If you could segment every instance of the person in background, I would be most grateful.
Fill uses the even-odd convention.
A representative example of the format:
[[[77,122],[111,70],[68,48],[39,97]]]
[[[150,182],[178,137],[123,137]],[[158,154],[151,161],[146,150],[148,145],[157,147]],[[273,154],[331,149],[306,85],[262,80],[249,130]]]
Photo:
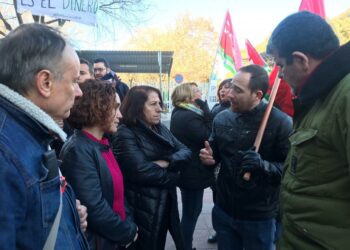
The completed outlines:
[[[108,62],[103,58],[98,58],[94,60],[93,69],[94,67],[94,75],[96,79],[98,79],[111,82],[115,87],[116,90],[122,102],[126,95],[129,89],[129,88],[125,83],[121,81],[120,77],[113,71],[111,69]]]
[[[56,137],[65,140],[66,135],[54,120],[61,120],[67,118],[76,97],[83,95],[77,83],[79,75],[79,59],[73,48],[68,44],[57,30],[37,23],[21,25],[0,40],[0,168],[0,245],[2,249],[61,249],[67,250],[88,249],[88,244],[82,231],[86,226],[86,208],[76,201],[74,193],[71,187],[60,173],[55,151],[50,149],[49,145]]]
[[[279,191],[282,173],[282,167],[289,148],[288,137],[292,128],[292,123],[289,116],[275,108],[272,109],[260,147],[259,152],[255,152],[254,142],[267,106],[262,100],[268,88],[269,80],[265,69],[257,65],[249,65],[241,68],[234,77],[232,83],[232,90],[230,94],[231,104],[231,109],[227,109],[219,113],[214,120],[212,132],[209,141],[205,143],[205,148],[201,149],[200,156],[203,164],[212,166],[217,162],[221,162],[221,167],[217,181],[217,197],[212,213],[213,226],[217,233],[218,245],[219,250],[229,249],[246,250],[273,250],[276,228],[275,218],[279,207]],[[245,173],[250,173],[250,178],[244,179]]]
[[[181,228],[183,233],[186,250],[192,250],[193,235],[197,221],[202,209],[204,189],[214,184],[214,175],[213,170],[202,164],[199,158],[199,152],[203,145],[204,141],[208,140],[211,130],[212,118],[207,103],[201,100],[201,93],[196,83],[184,83],[177,86],[174,90],[171,96],[173,106],[175,107],[171,116],[170,130],[177,139],[191,150],[192,154],[192,161],[185,166],[181,172],[179,186],[181,191],[182,205],[182,209]]]
[[[214,105],[211,111],[212,116],[213,120],[217,114],[224,110],[228,108],[230,108],[231,104],[230,101],[229,94],[231,90],[232,84],[232,78],[230,78],[222,81],[219,85],[217,92],[217,94],[219,101],[218,103]]]
[[[85,81],[81,86],[83,96],[78,98],[71,110],[71,114],[67,121],[72,127],[77,129],[64,145],[61,152],[62,166],[62,172],[73,187],[78,198],[86,205],[89,212],[87,233],[86,233],[91,249],[102,249],[106,250],[118,249],[118,246],[126,246],[132,243],[137,237],[137,227],[125,204],[124,195],[123,177],[118,164],[114,157],[108,139],[103,137],[105,133],[115,133],[120,120],[122,116],[119,110],[120,100],[113,86],[109,84],[90,79]]]
[[[94,77],[92,64],[87,60],[83,58],[80,58],[80,69],[79,73],[80,75],[78,81],[79,84],[82,84],[85,80],[89,79],[93,79]]]
[[[230,78],[222,81],[219,85],[217,92],[217,94],[219,101],[218,103],[214,105],[211,111],[212,119],[214,119],[217,114],[226,109],[230,108],[231,104],[229,95],[231,91],[232,83],[232,78]],[[209,236],[207,241],[209,242],[207,243],[215,243],[217,242],[217,238],[216,231],[215,233]],[[215,182],[211,187],[213,194],[213,201],[215,204],[216,196],[216,189]],[[217,164],[214,171],[215,175],[215,179],[217,179],[217,176],[220,169],[220,164]]]
[[[177,200],[176,187],[179,181],[180,176],[179,172],[188,165],[191,158],[191,151],[174,137],[170,131],[160,122],[163,103],[159,89],[148,86],[134,86],[128,93],[121,107],[121,112],[123,116],[122,124],[119,128],[113,142],[114,153],[121,167],[124,176],[126,197],[134,213],[135,221],[139,228],[139,239],[136,243],[136,249],[153,250],[161,250],[165,248],[167,232],[169,230],[174,240],[177,249],[182,250],[184,247],[180,224]]]
[[[350,142],[349,138],[350,118],[350,42],[340,46],[338,38],[330,25],[323,19],[317,15],[307,12],[299,12],[286,17],[274,30],[268,43],[267,52],[273,56],[276,63],[280,68],[280,74],[292,87],[297,97],[294,101],[294,130],[290,137],[291,147],[286,160],[282,184],[281,197],[282,223],[283,227],[282,236],[279,245],[279,249],[306,249],[310,250],[321,249],[348,249],[350,245],[350,198],[349,194],[350,182]]]
[[[82,84],[85,80],[89,79],[93,79],[93,71],[91,63],[85,59],[81,58],[80,59],[80,68],[79,73],[78,84]],[[57,123],[60,127],[67,135],[69,137],[73,134],[73,130],[66,121],[67,120],[56,120]],[[56,152],[57,157],[59,157],[61,149],[64,143],[63,141],[58,138],[55,140],[50,144],[51,148],[55,150]]]

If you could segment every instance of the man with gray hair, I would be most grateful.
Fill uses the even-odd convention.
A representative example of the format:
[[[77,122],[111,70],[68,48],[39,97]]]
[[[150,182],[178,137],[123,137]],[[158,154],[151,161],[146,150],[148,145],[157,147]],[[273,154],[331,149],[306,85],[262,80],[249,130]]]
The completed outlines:
[[[27,24],[20,26],[0,41],[0,170],[0,219],[1,223],[0,232],[0,244],[2,249],[88,249],[88,245],[82,231],[86,225],[86,214],[83,207],[76,203],[74,193],[71,188],[60,174],[57,160],[54,151],[50,149],[49,144],[55,137],[65,141],[65,134],[54,120],[61,120],[68,117],[76,96],[83,95],[77,83],[79,76],[79,59],[72,47],[68,45],[57,30],[38,24]]]

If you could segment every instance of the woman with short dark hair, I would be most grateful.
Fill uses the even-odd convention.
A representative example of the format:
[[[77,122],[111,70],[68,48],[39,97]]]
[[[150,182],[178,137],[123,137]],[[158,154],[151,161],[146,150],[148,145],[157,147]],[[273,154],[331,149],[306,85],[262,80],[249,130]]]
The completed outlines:
[[[179,172],[183,166],[190,161],[191,155],[190,150],[176,139],[171,133],[160,121],[163,102],[159,90],[149,86],[137,86],[130,89],[122,104],[121,111],[123,115],[123,123],[118,129],[117,135],[113,143],[114,153],[120,164],[125,180],[125,191],[126,197],[134,212],[135,220],[139,228],[139,239],[136,243],[136,249],[155,250],[162,250],[165,246],[167,231],[169,230],[174,240],[177,249],[184,249],[183,241],[180,226],[176,190],[176,186],[179,179]]]
[[[88,80],[80,87],[84,95],[77,99],[72,109],[68,121],[71,126],[76,128],[75,132],[64,145],[61,152],[62,166],[62,172],[74,189],[78,198],[82,204],[86,206],[88,211],[88,221],[87,236],[91,249],[115,250],[120,246],[130,245],[137,237],[137,227],[132,218],[128,210],[124,201],[124,194],[123,177],[118,164],[114,157],[107,138],[103,137],[105,133],[112,133],[116,132],[119,121],[122,116],[119,110],[120,100],[113,86],[109,84],[95,80]]]
[[[214,105],[211,111],[212,116],[213,120],[217,114],[224,110],[228,108],[230,108],[231,102],[230,104],[229,94],[231,90],[232,86],[232,78],[231,78],[223,80],[221,83],[220,83],[217,91],[217,95],[219,102]]]

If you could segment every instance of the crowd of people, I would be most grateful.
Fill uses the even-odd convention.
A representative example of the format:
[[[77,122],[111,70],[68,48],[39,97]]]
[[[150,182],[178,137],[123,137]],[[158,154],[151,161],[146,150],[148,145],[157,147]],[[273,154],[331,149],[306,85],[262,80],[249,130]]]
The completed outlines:
[[[280,68],[279,76],[291,85],[295,94],[293,118],[274,106],[271,111],[261,143],[256,149],[255,141],[268,105],[264,98],[269,86],[269,78],[265,69],[257,65],[243,66],[232,79],[226,79],[218,87],[218,103],[210,110],[196,83],[190,82],[177,85],[171,96],[173,107],[169,129],[161,121],[163,102],[161,92],[156,88],[144,85],[129,88],[112,69],[104,58],[97,58],[91,63],[78,55],[57,30],[37,23],[21,25],[0,41],[0,249],[93,249],[100,250],[131,249],[164,250],[168,231],[178,250],[192,250],[194,231],[202,209],[204,189],[211,187],[213,191],[212,221],[215,232],[208,241],[217,243],[220,250],[324,249],[346,249],[350,244],[350,197],[347,192],[350,188],[350,141],[348,133],[350,125],[350,43],[341,46],[331,26],[319,16],[306,12],[300,12],[286,17],[274,30],[268,42],[267,50]],[[178,208],[177,186],[180,190],[182,203],[181,217]]]

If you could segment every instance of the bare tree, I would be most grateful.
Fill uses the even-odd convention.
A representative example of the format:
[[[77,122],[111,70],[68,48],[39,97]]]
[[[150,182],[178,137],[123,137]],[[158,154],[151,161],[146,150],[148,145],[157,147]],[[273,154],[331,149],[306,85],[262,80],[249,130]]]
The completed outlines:
[[[145,17],[144,14],[150,7],[147,0],[99,0],[98,15],[98,20],[100,24],[96,27],[99,30],[109,27],[106,24],[110,23],[111,21],[119,23],[127,27],[131,27],[142,22]],[[68,20],[60,19],[56,19],[44,16],[31,15],[30,12],[20,13],[17,12],[17,0],[4,0],[0,2],[0,37],[5,36],[14,28],[21,24],[29,22],[35,22],[62,27]]]

